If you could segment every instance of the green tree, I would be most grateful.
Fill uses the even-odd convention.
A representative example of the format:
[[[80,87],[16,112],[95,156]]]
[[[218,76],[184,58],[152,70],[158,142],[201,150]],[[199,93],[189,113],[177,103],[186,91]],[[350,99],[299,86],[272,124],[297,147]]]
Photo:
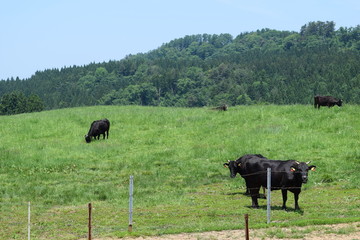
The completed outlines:
[[[309,23],[302,26],[300,32],[301,35],[303,36],[307,36],[314,35],[326,37],[331,37],[334,35],[335,31],[335,24],[333,21],[321,22],[323,21],[318,21],[316,22],[309,22]]]
[[[140,96],[140,104],[143,105],[147,106],[151,105],[155,105],[156,99],[158,99],[157,92],[156,88],[150,83],[143,83],[139,86]]]
[[[26,112],[27,104],[27,100],[25,96],[22,92],[16,91],[15,91],[8,94],[4,94],[1,99],[2,110],[2,114],[9,115],[22,113]]]
[[[177,85],[178,93],[180,94],[184,94],[188,92],[192,89],[193,89],[196,83],[192,79],[185,77],[187,78],[182,78],[177,81]]]
[[[252,102],[251,98],[245,93],[243,94],[242,94],[237,97],[236,104],[243,105],[250,105]]]
[[[39,112],[43,110],[44,108],[44,103],[42,99],[37,95],[36,94],[32,94],[28,97],[27,102],[26,111],[29,112]]]

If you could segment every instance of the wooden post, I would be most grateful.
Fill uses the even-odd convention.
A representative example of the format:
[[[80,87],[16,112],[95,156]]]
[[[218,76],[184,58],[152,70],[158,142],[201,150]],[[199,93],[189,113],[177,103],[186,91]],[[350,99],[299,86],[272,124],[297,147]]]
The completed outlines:
[[[133,176],[130,176],[129,189],[129,219],[128,232],[132,232],[133,216]]]
[[[245,214],[245,239],[248,240],[249,240],[249,228],[248,221],[249,215],[247,214]]]
[[[87,217],[89,217],[88,220],[88,240],[91,240],[92,238],[92,233],[91,235],[92,227],[92,223],[91,225],[92,217],[92,206],[90,202],[88,205],[89,216]]]

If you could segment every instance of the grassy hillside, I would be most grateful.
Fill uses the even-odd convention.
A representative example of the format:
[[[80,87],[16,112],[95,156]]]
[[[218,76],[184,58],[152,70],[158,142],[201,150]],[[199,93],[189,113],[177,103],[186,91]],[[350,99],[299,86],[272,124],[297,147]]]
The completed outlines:
[[[302,212],[281,212],[281,192],[273,191],[273,218],[277,226],[341,222],[360,220],[360,192],[359,188],[360,180],[360,129],[359,106],[350,106],[315,109],[311,105],[268,106],[242,106],[230,108],[228,112],[219,112],[203,108],[172,108],[125,106],[103,106],[66,109],[10,116],[0,116],[2,126],[0,130],[0,208],[3,213],[0,222],[0,238],[23,239],[26,231],[26,201],[32,201],[35,221],[32,232],[37,239],[48,239],[62,229],[62,239],[77,239],[86,233],[86,204],[91,201],[95,207],[95,229],[98,236],[124,236],[127,228],[128,184],[130,175],[134,175],[135,182],[134,199],[134,234],[157,234],[187,231],[197,231],[242,228],[242,214],[250,213],[253,227],[264,227],[266,222],[266,212],[263,208],[258,210],[250,209],[251,199],[243,195],[245,185],[242,178],[230,179],[228,170],[221,165],[229,159],[234,160],[246,153],[260,153],[271,159],[295,159],[299,161],[310,161],[317,166],[317,171],[309,174],[309,181],[303,188],[299,202]],[[109,139],[85,143],[84,137],[92,121],[107,117],[111,123]],[[293,208],[293,195],[289,194],[288,206]],[[266,206],[266,201],[260,201],[260,206]]]

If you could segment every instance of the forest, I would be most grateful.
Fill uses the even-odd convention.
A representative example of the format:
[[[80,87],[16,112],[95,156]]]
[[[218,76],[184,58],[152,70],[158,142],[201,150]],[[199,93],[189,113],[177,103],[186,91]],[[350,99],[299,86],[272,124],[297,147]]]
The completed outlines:
[[[220,104],[235,105],[264,104],[312,104],[314,95],[331,95],[342,99],[344,103],[360,104],[360,25],[353,27],[341,27],[336,30],[334,21],[315,21],[304,24],[298,32],[267,29],[241,33],[235,37],[229,34],[201,34],[185,36],[171,41],[152,51],[127,56],[121,60],[77,66],[51,69],[36,72],[28,79],[11,78],[0,81],[0,114],[12,114],[49,109],[96,105],[129,105],[187,107],[215,106]],[[22,104],[23,111],[17,111],[20,106],[17,96],[36,104]]]

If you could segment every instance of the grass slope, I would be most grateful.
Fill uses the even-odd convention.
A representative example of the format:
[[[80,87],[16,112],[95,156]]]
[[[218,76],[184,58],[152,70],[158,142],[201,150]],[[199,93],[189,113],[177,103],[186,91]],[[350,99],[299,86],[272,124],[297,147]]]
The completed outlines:
[[[250,213],[252,227],[266,227],[265,200],[260,200],[261,210],[250,209],[251,199],[243,195],[246,186],[241,178],[230,179],[228,170],[221,165],[229,159],[234,160],[246,153],[260,153],[271,159],[294,159],[300,161],[310,161],[317,166],[317,172],[310,172],[309,181],[303,188],[299,203],[302,211],[281,212],[281,192],[273,191],[272,202],[273,206],[272,217],[275,226],[302,225],[360,221],[360,178],[360,129],[359,106],[350,106],[315,109],[310,105],[269,106],[246,106],[232,107],[226,112],[213,111],[206,108],[172,108],[125,106],[102,106],[66,109],[10,116],[1,116],[0,143],[0,211],[0,239],[23,239],[26,234],[26,202],[31,200],[33,216],[32,235],[37,239],[58,238],[61,231],[61,239],[76,239],[86,236],[87,203],[92,202],[94,206],[94,225],[95,236],[127,236],[127,216],[129,175],[134,175],[135,182],[134,199],[134,235],[168,233],[243,228],[242,215]],[[92,121],[107,117],[111,123],[109,139],[96,141],[86,145],[84,138]],[[288,206],[293,208],[293,195],[289,194]]]

